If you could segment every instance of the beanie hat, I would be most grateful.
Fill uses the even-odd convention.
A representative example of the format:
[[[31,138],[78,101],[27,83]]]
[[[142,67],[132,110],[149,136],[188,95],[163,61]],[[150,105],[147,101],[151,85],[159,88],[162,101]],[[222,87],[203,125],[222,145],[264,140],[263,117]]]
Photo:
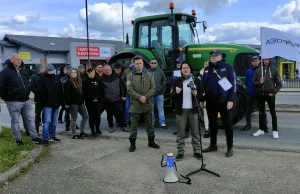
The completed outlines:
[[[50,71],[54,71],[54,68],[52,64],[47,64],[46,67],[46,71],[49,72]]]
[[[5,65],[6,63],[7,65],[11,63],[10,59],[8,59],[5,61]]]
[[[39,73],[40,71],[44,66],[43,64],[36,64],[36,73]]]
[[[69,65],[65,67],[65,70],[70,71],[72,70],[72,66],[70,65]]]
[[[78,66],[78,69],[81,68],[85,69],[85,66],[81,64]]]

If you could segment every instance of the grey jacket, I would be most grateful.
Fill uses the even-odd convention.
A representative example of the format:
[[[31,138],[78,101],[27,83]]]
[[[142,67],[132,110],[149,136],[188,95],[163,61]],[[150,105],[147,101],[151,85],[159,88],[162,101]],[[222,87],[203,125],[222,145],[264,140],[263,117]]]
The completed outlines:
[[[278,71],[276,68],[269,66],[265,67],[264,65],[263,70],[264,83],[260,85],[260,80],[262,76],[262,71],[261,67],[257,68],[255,72],[253,80],[253,84],[256,88],[256,92],[261,95],[269,95],[270,93],[277,94],[282,87],[282,84],[280,76]]]
[[[167,79],[162,69],[158,68],[152,69],[150,68],[146,70],[152,74],[154,78],[156,91],[155,95],[163,95],[165,92],[166,85],[167,83]]]

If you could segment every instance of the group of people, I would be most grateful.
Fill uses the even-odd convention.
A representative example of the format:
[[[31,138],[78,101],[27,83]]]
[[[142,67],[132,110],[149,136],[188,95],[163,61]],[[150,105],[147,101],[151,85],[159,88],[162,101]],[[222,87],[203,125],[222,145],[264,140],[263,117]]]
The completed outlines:
[[[222,57],[222,53],[218,50],[214,50],[210,52],[210,59],[205,61],[204,68],[200,71],[199,76],[192,79],[195,86],[193,89],[189,86],[191,74],[193,74],[191,66],[180,58],[177,59],[177,68],[173,73],[173,77],[179,76],[175,80],[173,86],[172,95],[175,101],[177,126],[177,143],[178,153],[176,160],[181,160],[184,156],[184,134],[191,130],[194,155],[197,159],[201,159],[198,123],[199,122],[198,115],[199,111],[197,107],[196,99],[200,102],[201,109],[203,107],[205,130],[204,138],[210,137],[210,143],[209,147],[203,150],[203,153],[218,151],[217,140],[218,127],[217,124],[218,114],[220,114],[225,132],[227,144],[226,158],[233,156],[233,131],[231,121],[231,112],[236,96],[236,76],[234,70]],[[251,59],[251,67],[246,72],[245,81],[247,88],[247,96],[246,125],[241,131],[246,131],[252,129],[251,118],[255,102],[258,102],[259,114],[259,128],[252,136],[260,136],[268,133],[268,129],[267,125],[268,121],[265,109],[265,104],[267,101],[272,118],[273,139],[279,138],[275,105],[275,96],[282,87],[278,70],[270,65],[270,59],[263,59],[260,67],[260,58],[254,55]],[[180,71],[181,75],[177,75],[176,71]],[[197,98],[193,98],[195,95]]]
[[[113,120],[114,116],[123,131],[130,132],[129,140],[130,144],[129,151],[133,153],[136,149],[137,128],[140,120],[143,119],[148,136],[148,146],[157,149],[161,147],[155,142],[155,107],[156,107],[161,128],[167,129],[164,113],[164,96],[167,80],[163,71],[157,67],[158,61],[154,58],[150,60],[150,69],[145,69],[142,56],[135,56],[132,60],[130,66],[122,72],[121,64],[116,64],[113,69],[108,65],[98,64],[96,68],[85,69],[83,65],[74,68],[69,65],[62,69],[63,73],[61,76],[55,76],[53,64],[44,65],[40,64],[36,66],[36,73],[30,78],[19,55],[14,53],[7,62],[7,67],[0,72],[0,87],[1,97],[6,102],[11,118],[11,128],[17,144],[22,146],[19,123],[20,116],[22,116],[24,124],[28,129],[34,143],[46,144],[50,141],[60,142],[56,135],[56,129],[57,121],[62,122],[62,112],[65,111],[66,132],[71,129],[73,134],[72,138],[76,139],[86,137],[85,126],[88,120],[92,136],[97,136],[102,133],[100,129],[101,115],[103,111],[107,111],[108,132],[113,133],[115,129]],[[206,138],[210,137],[210,144],[208,148],[204,149],[202,153],[217,151],[217,138],[218,128],[217,124],[218,114],[220,114],[225,131],[227,143],[226,157],[233,156],[233,132],[230,115],[236,96],[236,75],[231,65],[222,60],[222,53],[218,50],[210,51],[210,56],[199,76],[193,76],[194,73],[190,64],[181,58],[177,58],[177,73],[173,75],[171,96],[174,100],[177,126],[177,145],[178,153],[175,160],[180,160],[184,158],[184,151],[186,134],[191,132],[194,157],[202,160],[199,129],[199,106],[204,109],[205,133]],[[246,81],[248,92],[247,124],[243,130],[251,130],[251,122],[252,104],[257,99],[259,103],[259,129],[253,136],[263,135],[268,130],[266,123],[265,102],[268,103],[272,117],[273,137],[278,139],[277,120],[275,106],[275,95],[281,88],[280,78],[277,69],[269,66],[269,59],[263,59],[263,68],[258,68],[259,58],[255,55],[252,59],[252,67],[247,70]],[[35,95],[35,118],[29,96],[31,90]],[[78,112],[82,118],[79,128],[81,133],[76,133]],[[42,139],[38,138],[39,128],[42,122]]]

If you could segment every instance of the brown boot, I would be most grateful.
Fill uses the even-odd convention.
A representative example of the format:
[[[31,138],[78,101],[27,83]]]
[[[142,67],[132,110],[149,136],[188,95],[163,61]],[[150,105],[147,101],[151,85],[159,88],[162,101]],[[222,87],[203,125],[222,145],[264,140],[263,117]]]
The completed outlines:
[[[113,133],[114,131],[113,127],[109,127],[108,131],[109,133]]]
[[[122,131],[126,132],[130,132],[130,129],[128,127],[124,127],[123,126]]]

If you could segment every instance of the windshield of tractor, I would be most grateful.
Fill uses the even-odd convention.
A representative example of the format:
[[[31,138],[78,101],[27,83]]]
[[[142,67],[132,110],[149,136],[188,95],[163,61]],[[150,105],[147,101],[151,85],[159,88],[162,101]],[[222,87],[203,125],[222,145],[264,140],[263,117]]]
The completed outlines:
[[[179,38],[179,46],[182,47],[187,44],[193,44],[195,43],[195,39],[193,29],[190,23],[186,23],[186,21],[180,21],[182,22],[178,22]]]
[[[177,19],[176,17],[177,22],[177,26],[172,29],[167,19],[165,20],[149,21],[140,23],[138,26],[138,39],[137,43],[139,48],[144,48],[151,49],[153,53],[157,59],[159,64],[162,69],[168,69],[173,70],[174,64],[175,64],[172,60],[172,56],[178,48],[188,44],[193,44],[195,39],[193,29],[190,23],[184,18]],[[173,48],[175,44],[177,48]]]

